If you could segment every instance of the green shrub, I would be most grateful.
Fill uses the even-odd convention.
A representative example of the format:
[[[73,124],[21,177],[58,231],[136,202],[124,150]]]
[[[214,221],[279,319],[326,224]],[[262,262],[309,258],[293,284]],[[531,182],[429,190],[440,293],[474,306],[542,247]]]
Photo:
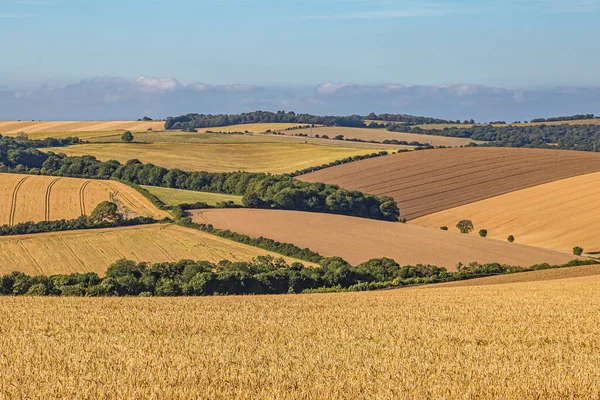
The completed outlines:
[[[461,233],[466,234],[470,233],[474,228],[472,221],[464,219],[459,221],[456,226],[459,230]]]
[[[507,239],[509,243],[510,241],[510,243],[514,242],[515,239],[513,235],[509,235]]]
[[[486,229],[482,229],[480,230],[479,231],[479,235],[484,238],[487,236],[488,232]]]
[[[448,231],[448,227],[446,226],[441,226],[440,229],[444,231]]]
[[[576,246],[573,249],[573,254],[577,256],[581,256],[583,252],[584,249],[582,247]]]

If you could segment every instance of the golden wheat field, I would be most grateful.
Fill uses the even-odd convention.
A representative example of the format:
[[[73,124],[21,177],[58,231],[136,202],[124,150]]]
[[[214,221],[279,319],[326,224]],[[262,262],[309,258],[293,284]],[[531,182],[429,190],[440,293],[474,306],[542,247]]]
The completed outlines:
[[[286,144],[280,143],[258,144],[226,144],[214,145],[192,144],[163,143],[143,144],[133,143],[127,144],[107,143],[109,144],[86,144],[55,148],[41,149],[74,156],[92,155],[101,160],[107,160],[114,159],[125,162],[131,159],[138,159],[145,163],[151,163],[167,168],[177,168],[188,171],[228,172],[237,171],[283,173],[287,173],[302,169],[327,163],[350,156],[368,154],[372,153],[373,149],[324,146],[309,144]]]
[[[0,226],[5,224],[12,225],[18,223],[30,221],[34,222],[67,219],[74,219],[82,215],[90,215],[94,208],[102,201],[114,201],[119,207],[120,211],[127,217],[142,216],[151,216],[159,219],[168,215],[164,212],[159,210],[140,194],[132,188],[119,182],[85,179],[30,175],[0,173]]]
[[[171,206],[186,203],[190,203],[203,202],[209,205],[214,206],[218,202],[223,202],[232,201],[238,205],[242,205],[242,196],[230,195],[218,193],[213,193],[176,189],[152,186],[148,186],[142,185],[143,188],[147,190],[153,195],[157,197],[166,204]]]
[[[70,133],[70,136],[79,136],[74,133],[87,132],[99,132],[120,131],[129,130],[133,132],[139,131],[156,130],[164,130],[165,121],[0,121],[0,133],[5,134],[16,134],[21,132],[25,132],[32,138],[38,138],[47,137],[49,133]]]
[[[361,398],[384,399],[420,398],[425,399],[596,399],[600,397],[600,326],[596,318],[600,312],[600,276],[528,283],[464,287],[437,287],[340,294],[190,298],[4,298],[0,305],[0,372],[0,398],[103,398],[107,399],[188,398],[225,399],[356,399]]]
[[[249,260],[260,255],[268,254],[280,258],[277,254],[235,242],[199,231],[170,224],[156,224],[130,227],[43,233],[0,237],[0,274],[7,274],[13,271],[20,271],[32,275],[68,274],[74,272],[96,272],[102,276],[108,266],[119,259],[124,258],[139,261],[157,262],[176,261],[183,259],[204,260],[215,262],[225,259],[233,260]],[[299,261],[287,257],[282,258],[292,262]],[[311,264],[303,262],[306,266]]]
[[[597,209],[597,204],[600,197],[600,173],[592,173],[552,182],[513,192],[442,211],[412,220],[411,224],[435,228],[445,225],[451,230],[458,231],[455,224],[462,219],[471,219],[475,225],[474,235],[481,229],[487,229],[489,238],[505,239],[509,235],[514,235],[517,242],[535,246],[571,251],[574,246],[581,246],[587,251],[600,251],[600,239],[598,226],[600,226],[600,214]]]
[[[200,128],[196,130],[199,132],[224,132],[226,133],[235,132],[264,133],[270,131],[279,131],[287,129],[305,125],[306,124],[294,123],[252,123],[250,124],[242,124],[223,126],[218,127]]]

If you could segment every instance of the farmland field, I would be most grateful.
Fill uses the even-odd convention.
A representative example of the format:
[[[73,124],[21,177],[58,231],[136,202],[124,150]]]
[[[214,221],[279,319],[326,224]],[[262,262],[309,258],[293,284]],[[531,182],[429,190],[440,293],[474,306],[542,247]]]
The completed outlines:
[[[401,398],[562,399],[566,398],[597,399],[600,395],[599,375],[600,353],[600,327],[596,317],[600,313],[599,276],[551,281],[468,287],[427,287],[373,292],[308,295],[256,296],[197,298],[97,298],[5,297],[0,306],[0,317],[3,321],[0,339],[0,398],[172,398],[243,399],[258,398],[307,399]]]
[[[144,144],[131,143],[126,144],[108,143],[110,144],[86,144],[55,148],[42,149],[42,150],[79,156],[84,155],[92,155],[103,161],[114,159],[125,162],[131,159],[138,159],[145,163],[150,163],[167,168],[177,168],[187,171],[227,172],[238,171],[282,173],[291,172],[309,167],[316,166],[350,156],[368,154],[373,153],[372,149],[323,146],[307,144],[231,144],[215,145],[164,143]]]
[[[167,261],[177,261],[181,259],[205,260],[215,262],[225,259],[234,260],[249,260],[257,256],[270,254],[276,257],[281,257],[274,253],[221,238],[207,233],[170,224],[158,224],[141,226],[45,233],[0,237],[0,274],[7,274],[13,271],[19,271],[34,275],[68,274],[74,272],[95,272],[102,275],[110,264],[122,258],[140,261],[162,262]],[[299,261],[284,256],[286,260]]]
[[[455,147],[468,145],[470,142],[481,143],[484,142],[476,141],[466,138],[456,138],[430,135],[395,132],[391,132],[384,129],[356,128],[344,127],[323,127],[319,128],[313,128],[312,134],[326,135],[332,138],[338,135],[344,135],[345,138],[353,138],[365,140],[373,140],[381,142],[384,140],[394,140],[411,142],[415,141],[424,144],[429,143],[434,146],[450,146]],[[310,130],[308,129],[303,130],[293,131],[293,133],[301,132],[309,134]]]
[[[163,130],[165,121],[28,121],[0,121],[0,133],[5,134],[16,134],[20,132],[24,132],[28,134],[30,138],[47,137],[49,133],[69,133],[69,136],[80,136],[80,133],[89,132],[105,132],[122,130],[139,131],[147,131],[150,127],[154,130]]]
[[[270,131],[278,131],[299,126],[305,125],[307,124],[293,123],[254,123],[250,124],[241,124],[224,126],[216,127],[202,128],[198,128],[197,131],[201,133],[209,131],[216,132],[241,132],[260,133],[264,133],[269,130]]]
[[[172,206],[184,203],[190,203],[203,202],[213,206],[218,202],[232,201],[239,205],[242,205],[242,196],[230,195],[218,193],[212,193],[184,190],[167,188],[152,186],[141,186],[145,189],[165,203]]]
[[[293,243],[300,247],[307,247],[325,256],[340,256],[354,265],[372,258],[385,257],[392,258],[402,265],[430,264],[454,270],[458,262],[465,264],[475,261],[483,263],[496,262],[527,267],[534,264],[545,262],[557,264],[563,264],[575,258],[572,254],[510,243],[403,224],[329,214],[276,210],[229,209],[214,209],[212,210],[195,210],[190,213],[195,222],[209,224],[220,229],[227,229],[254,237],[262,236],[283,242]]]
[[[519,126],[530,126],[543,125],[562,125],[560,124],[576,125],[591,124],[593,125],[600,124],[600,118],[596,118],[594,119],[563,121],[539,122],[532,123],[502,124],[491,124],[496,127]],[[436,124],[421,124],[411,126],[416,127],[426,130],[442,130],[446,128],[469,128],[473,126],[472,124],[456,124],[448,123],[446,124],[440,123]],[[488,124],[474,124],[477,126],[484,126]],[[382,121],[374,121],[380,123]]]
[[[440,149],[403,153],[386,157],[370,159],[333,167],[301,176],[298,179],[310,182],[334,183],[348,189],[358,190],[368,193],[392,196],[398,203],[402,216],[413,219],[429,214],[518,190],[574,176],[600,171],[600,153],[553,150],[502,148],[459,148],[457,149]]]
[[[442,211],[416,219],[410,222],[420,226],[437,227],[445,225],[451,230],[456,230],[455,225],[460,219],[472,219],[476,232],[482,228],[488,229],[488,237],[504,239],[510,234],[514,235],[519,243],[568,251],[577,246],[581,246],[587,251],[600,251],[600,239],[598,235],[598,226],[600,226],[600,214],[597,210],[596,202],[600,197],[600,173],[591,173],[540,185]]]
[[[22,222],[31,221],[35,222],[65,219],[74,219],[82,215],[90,215],[94,208],[102,201],[114,201],[119,207],[121,212],[127,217],[142,216],[151,216],[157,218],[162,218],[168,214],[158,210],[146,199],[132,188],[118,182],[57,177],[0,173],[0,225],[12,225]]]

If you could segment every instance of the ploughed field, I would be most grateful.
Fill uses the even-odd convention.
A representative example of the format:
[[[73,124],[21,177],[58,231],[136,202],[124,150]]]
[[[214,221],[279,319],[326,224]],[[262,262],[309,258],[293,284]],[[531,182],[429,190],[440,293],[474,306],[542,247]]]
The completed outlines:
[[[347,189],[358,190],[368,193],[392,196],[398,203],[402,216],[408,219],[413,219],[429,214],[518,190],[574,176],[600,171],[600,154],[595,153],[557,150],[506,148],[456,148],[452,149],[437,149],[404,153],[360,161],[333,167],[298,177],[306,182],[320,182],[336,184]]]
[[[0,338],[0,398],[170,398],[243,399],[258,398],[307,399],[403,398],[554,399],[597,399],[600,395],[598,380],[600,357],[600,326],[596,317],[600,314],[599,275],[550,281],[464,287],[425,287],[371,292],[306,295],[209,297],[205,298],[98,298],[6,297],[0,304],[0,318],[3,322]]]
[[[129,218],[137,216],[149,216],[157,218],[164,218],[167,214],[157,209],[146,199],[132,188],[119,182],[111,181],[31,175],[0,173],[0,225],[12,225],[23,222],[31,222],[49,221],[65,219],[74,219],[82,215],[90,215],[94,208],[102,201],[112,201],[118,205],[121,213]]]
[[[0,237],[0,274],[8,274],[14,271],[19,271],[32,275],[68,274],[75,272],[95,272],[102,276],[110,264],[122,258],[140,261],[155,262],[178,261],[182,259],[204,260],[216,262],[224,259],[246,261],[261,255],[281,256],[271,252],[225,239],[199,231],[170,224],[153,224],[128,227],[83,230]],[[300,261],[287,257],[282,257],[291,262]],[[307,266],[311,263],[302,262]]]
[[[371,154],[374,149],[324,146],[308,144],[285,144],[281,143],[259,144],[221,144],[217,145],[166,143],[153,143],[149,144],[129,143],[106,143],[101,144],[86,144],[63,147],[40,149],[44,151],[52,151],[73,156],[92,155],[103,161],[114,159],[123,162],[133,159],[167,168],[177,168],[187,171],[232,172],[237,171],[283,173],[287,173],[313,166],[317,166],[347,157],[358,155]]]
[[[594,252],[600,251],[600,213],[598,206],[600,195],[600,173],[592,173],[556,181],[513,192],[442,211],[410,221],[416,225],[436,228],[445,225],[451,230],[459,231],[455,226],[460,219],[471,219],[475,228],[473,234],[477,234],[479,229],[488,229],[488,237],[503,239],[512,234],[518,242],[535,246],[571,251],[576,246],[583,247],[585,251]]]
[[[388,257],[403,265],[429,264],[454,270],[459,262],[466,264],[473,262],[488,263],[495,262],[526,267],[539,263],[563,264],[577,257],[567,252],[562,252],[491,239],[487,239],[404,224],[337,215],[278,210],[232,209],[191,210],[190,215],[195,222],[203,224],[210,224],[219,229],[225,229],[255,237],[265,237],[282,242],[292,243],[300,247],[307,247],[325,256],[340,256],[355,265],[373,258]]]
[[[472,142],[479,143],[484,143],[466,138],[458,138],[419,134],[397,132],[393,132],[381,129],[342,127],[320,127],[311,129],[313,136],[318,134],[319,136],[326,135],[331,139],[338,135],[342,135],[348,139],[359,139],[368,141],[371,140],[381,142],[385,140],[393,140],[411,142],[418,142],[422,144],[430,144],[434,146],[448,146],[452,147],[465,146]],[[308,128],[283,133],[287,134],[302,133],[310,134],[311,130]]]

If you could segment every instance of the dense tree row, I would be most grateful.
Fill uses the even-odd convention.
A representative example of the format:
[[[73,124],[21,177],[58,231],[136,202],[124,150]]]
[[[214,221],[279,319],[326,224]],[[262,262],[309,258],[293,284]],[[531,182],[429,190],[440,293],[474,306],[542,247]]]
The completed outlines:
[[[225,260],[218,263],[187,260],[150,264],[122,259],[111,265],[103,278],[94,273],[45,276],[30,276],[17,271],[0,277],[0,295],[115,296],[192,296],[301,293],[320,291],[356,291],[466,279],[494,274],[511,273],[539,269],[553,268],[595,263],[595,261],[574,261],[563,266],[551,266],[546,264],[525,268],[494,264],[481,265],[476,263],[461,267],[458,272],[449,272],[445,269],[429,265],[403,266],[388,258],[373,259],[354,267],[339,257],[326,258],[321,261],[319,268],[306,267],[299,263],[288,264],[283,260],[261,255],[251,262],[233,262]]]
[[[551,122],[569,121],[582,120],[594,119],[595,118],[594,114],[576,114],[578,115],[566,116],[546,118],[536,118],[531,120],[532,123]]]
[[[529,126],[512,126],[498,127],[490,125],[480,125],[461,128],[445,128],[441,130],[426,130],[414,127],[399,125],[388,126],[387,130],[431,135],[464,138],[469,138],[473,140],[488,142],[487,146],[510,147],[551,148],[590,151],[600,151],[600,125],[589,124],[577,125],[562,124],[558,125],[548,125],[540,124]]]
[[[371,113],[366,116],[362,117],[366,120],[377,121],[400,123],[411,125],[424,124],[442,124],[461,123],[459,120],[455,121],[446,120],[437,118],[418,116],[409,115],[405,114],[390,114],[386,113],[380,114]]]
[[[306,168],[301,170],[298,170],[288,175],[295,177],[312,172],[335,166],[357,161],[389,155],[388,151],[379,151],[379,152],[363,155],[358,155],[338,160],[318,166]]]
[[[0,141],[0,171],[23,172],[59,176],[104,179],[118,179],[138,185],[147,185],[198,191],[242,195],[245,206],[253,208],[269,208],[331,213],[394,221],[398,220],[399,212],[397,205],[391,197],[370,195],[357,191],[349,191],[334,185],[302,182],[288,175],[273,175],[262,173],[235,172],[228,173],[187,172],[177,169],[168,169],[149,164],[143,164],[137,160],[130,160],[124,165],[114,160],[102,162],[92,156],[72,157],[51,152],[44,153],[25,143],[13,142],[16,147],[4,149]]]

